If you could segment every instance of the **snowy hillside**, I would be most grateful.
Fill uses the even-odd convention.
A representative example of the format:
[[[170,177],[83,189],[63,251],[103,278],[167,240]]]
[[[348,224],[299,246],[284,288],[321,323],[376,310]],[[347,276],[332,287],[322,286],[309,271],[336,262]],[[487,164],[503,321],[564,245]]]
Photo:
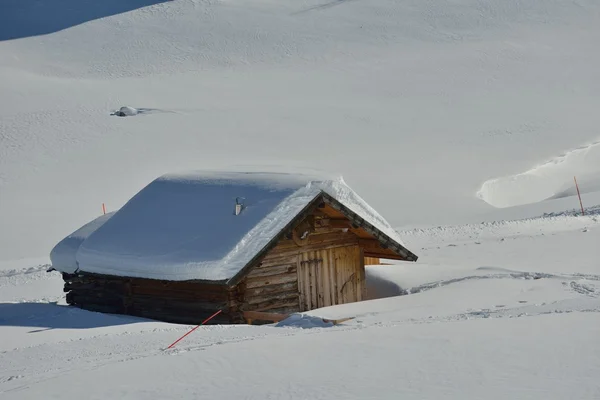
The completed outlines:
[[[493,207],[541,201],[571,188],[573,175],[580,175],[584,191],[597,190],[599,167],[598,98],[600,57],[596,47],[600,36],[600,5],[596,0],[565,1],[383,1],[375,2],[260,1],[146,0],[101,1],[57,0],[49,3],[30,0],[8,0],[0,6],[0,227],[0,260],[46,255],[59,239],[99,214],[103,201],[113,211],[154,178],[168,172],[192,169],[251,169],[281,171],[316,169],[342,174],[351,186],[396,227],[477,221]],[[110,115],[124,105],[149,111],[128,118]]]
[[[600,51],[600,2],[593,0],[460,0],[302,1],[176,0],[2,0],[0,8],[0,399],[288,398],[293,399],[600,399],[600,130]],[[59,272],[47,272],[51,248],[67,235],[102,214],[102,202],[112,212],[162,174],[191,169],[234,170],[341,174],[352,188],[397,229],[403,242],[420,257],[418,262],[367,267],[369,301],[316,310],[269,326],[204,326],[169,350],[164,349],[192,327],[67,308]],[[573,177],[578,179],[587,215],[580,215]],[[354,318],[334,327],[321,318]],[[86,232],[80,232],[72,244],[78,246]]]

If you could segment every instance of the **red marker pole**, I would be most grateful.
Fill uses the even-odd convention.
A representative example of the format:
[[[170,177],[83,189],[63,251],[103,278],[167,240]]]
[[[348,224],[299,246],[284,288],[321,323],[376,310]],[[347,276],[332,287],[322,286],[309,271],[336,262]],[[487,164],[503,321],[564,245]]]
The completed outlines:
[[[103,214],[106,214],[106,210],[105,205],[103,202],[102,205]]]
[[[583,206],[581,197],[580,192],[576,178],[575,176],[574,179],[575,183],[577,191],[577,192],[579,199],[581,210],[582,211],[582,215],[586,215],[585,214]]]
[[[191,330],[178,339],[169,346],[168,345],[167,349],[173,348],[172,347],[188,335],[194,331],[199,327],[207,322],[223,311],[221,310],[219,310],[211,316],[209,317],[205,320],[202,323]]]

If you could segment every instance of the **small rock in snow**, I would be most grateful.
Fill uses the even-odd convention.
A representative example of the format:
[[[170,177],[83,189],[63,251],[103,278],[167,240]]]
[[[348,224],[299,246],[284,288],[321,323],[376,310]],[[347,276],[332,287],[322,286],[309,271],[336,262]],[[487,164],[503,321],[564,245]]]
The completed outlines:
[[[127,106],[122,106],[118,111],[114,112],[113,116],[114,115],[123,117],[126,116],[134,116],[138,114],[139,114],[139,110],[135,108]]]

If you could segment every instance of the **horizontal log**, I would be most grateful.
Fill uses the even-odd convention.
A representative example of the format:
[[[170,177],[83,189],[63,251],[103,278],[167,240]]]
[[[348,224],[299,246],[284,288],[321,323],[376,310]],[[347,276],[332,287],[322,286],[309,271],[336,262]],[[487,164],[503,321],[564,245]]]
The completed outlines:
[[[94,276],[82,275],[84,276],[78,276],[71,279],[64,280],[67,282],[75,284],[79,283],[84,284],[92,283],[96,282],[105,285],[109,284],[122,285],[128,282],[130,280],[127,278],[122,278],[118,277],[110,278],[98,278]]]
[[[104,299],[82,296],[72,296],[69,300],[69,304],[78,305],[96,305],[104,307],[104,306],[109,307],[120,310],[126,308],[122,300],[113,298],[108,299],[104,298]]]
[[[123,293],[121,293],[110,291],[85,291],[73,290],[68,293],[73,297],[81,298],[86,297],[92,299],[116,299],[121,300],[125,297]]]
[[[90,283],[94,282],[103,284],[104,285],[111,283],[120,284],[130,284],[134,286],[141,285],[148,287],[155,287],[172,288],[175,290],[197,290],[198,287],[203,287],[205,292],[221,292],[226,291],[230,288],[223,284],[212,284],[204,282],[188,281],[171,281],[142,278],[135,278],[111,276],[105,275],[85,274],[83,275],[69,275],[64,281],[72,283]]]
[[[272,254],[282,257],[285,256],[298,255],[299,253],[311,251],[322,250],[330,249],[340,247],[350,246],[358,244],[358,238],[353,235],[351,239],[344,238],[321,245],[308,245],[300,247],[292,248],[275,248]]]
[[[254,304],[249,304],[245,305],[245,310],[250,311],[265,311],[282,308],[288,307],[292,308],[297,306],[299,310],[299,300],[298,296],[294,297],[290,297],[289,299],[280,299],[267,301],[262,303]]]
[[[297,262],[292,264],[272,266],[268,267],[264,267],[252,269],[248,275],[249,278],[258,277],[264,277],[276,275],[292,273],[295,274],[297,267]]]
[[[324,246],[335,243],[342,242],[356,243],[357,237],[351,233],[345,233],[341,231],[322,234],[310,234],[306,240],[306,244],[300,247],[293,240],[285,239],[281,240],[275,248],[270,253],[276,253],[280,250],[283,251],[291,249],[300,248],[303,250],[308,246]]]
[[[120,287],[113,285],[88,284],[84,285],[72,286],[74,285],[65,284],[63,290],[68,292],[69,291],[74,291],[84,293],[84,292],[97,294],[102,293],[109,293],[117,295],[122,295],[128,292],[125,287]]]
[[[198,300],[205,301],[227,301],[230,297],[229,292],[217,293],[206,293],[201,290],[195,292],[191,291],[159,290],[152,288],[139,287],[137,288],[132,288],[131,293],[132,295],[149,296],[164,298],[168,298],[194,301]]]
[[[285,254],[282,256],[278,255],[277,253],[269,252],[261,261],[255,268],[259,269],[282,265],[292,265],[296,263],[297,259],[297,254]]]
[[[263,286],[258,287],[254,288],[250,288],[246,289],[245,294],[245,298],[250,298],[250,297],[281,293],[282,292],[293,291],[297,292],[298,288],[297,281],[287,283]]]
[[[129,298],[131,304],[136,304],[141,306],[154,307],[167,307],[176,308],[184,310],[191,310],[202,309],[215,310],[224,309],[228,306],[226,301],[218,302],[199,301],[195,300],[187,301],[183,301],[179,299],[165,298],[159,298],[147,296],[142,296],[136,295]]]
[[[254,288],[271,285],[281,284],[293,282],[297,281],[297,273],[289,273],[287,274],[278,275],[272,276],[251,278],[249,277],[245,280],[245,284],[247,289]]]
[[[299,295],[297,289],[292,290],[276,293],[272,293],[263,295],[249,296],[246,299],[246,304],[258,304],[265,303],[271,301],[285,301],[289,300],[298,299]]]
[[[156,282],[149,280],[133,280],[131,284],[132,289],[143,287],[144,288],[150,288],[158,290],[189,292],[201,291],[204,293],[213,293],[217,294],[222,293],[227,293],[228,289],[225,285],[209,284],[194,282]]]

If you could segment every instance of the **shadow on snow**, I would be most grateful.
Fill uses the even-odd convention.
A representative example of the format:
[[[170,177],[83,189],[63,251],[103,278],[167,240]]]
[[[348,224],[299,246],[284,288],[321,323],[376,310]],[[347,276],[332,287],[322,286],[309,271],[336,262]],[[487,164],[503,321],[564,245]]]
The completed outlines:
[[[136,317],[97,313],[84,310],[75,307],[63,305],[59,305],[55,303],[0,303],[0,326],[14,326],[40,328],[29,332],[29,334],[51,329],[83,329],[103,327],[122,325],[143,322],[152,322],[149,320]]]
[[[0,41],[23,38],[53,33],[65,29],[90,21],[165,2],[169,0],[104,0],[100,1],[92,0],[1,0],[0,5]]]

